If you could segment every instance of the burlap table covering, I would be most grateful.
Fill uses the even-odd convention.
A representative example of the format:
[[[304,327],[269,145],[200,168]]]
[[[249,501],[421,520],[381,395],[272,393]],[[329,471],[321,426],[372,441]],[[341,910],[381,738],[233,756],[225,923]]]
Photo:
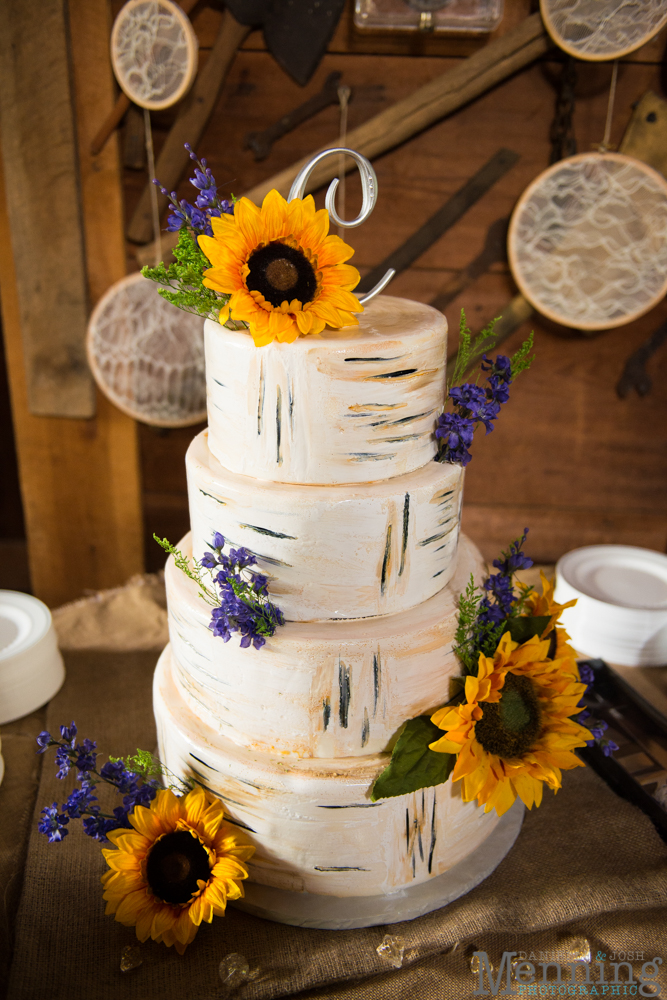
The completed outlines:
[[[70,824],[71,833],[62,844],[50,844],[35,828],[41,806],[64,799],[71,786],[56,779],[52,760],[46,760],[40,777],[15,928],[13,956],[7,991],[10,1000],[39,997],[51,1000],[119,1000],[187,997],[205,1000],[228,996],[218,977],[218,963],[230,951],[247,957],[254,976],[233,995],[242,1000],[261,1000],[295,994],[355,1000],[413,997],[443,1000],[471,997],[478,983],[470,968],[471,951],[484,949],[497,969],[502,951],[558,953],[563,961],[573,961],[585,937],[593,955],[643,951],[645,961],[667,953],[667,848],[643,813],[615,795],[589,768],[567,773],[558,796],[547,793],[543,807],[528,814],[514,848],[494,873],[468,895],[441,910],[411,922],[353,931],[319,931],[273,924],[229,907],[227,916],[203,927],[184,957],[151,941],[141,946],[142,966],[124,974],[119,970],[122,947],[136,942],[133,933],[105,915],[99,879],[106,866],[97,843],[84,836],[78,821]],[[60,724],[75,719],[81,736],[96,738],[102,751],[116,755],[156,746],[151,703],[151,681],[157,653],[80,650],[66,653],[67,681],[46,711],[46,727],[55,732]],[[403,969],[391,970],[375,950],[386,932],[403,936],[406,951]],[[0,787],[0,824],[8,800]],[[23,744],[25,762],[34,751]],[[667,994],[663,964],[661,986]]]

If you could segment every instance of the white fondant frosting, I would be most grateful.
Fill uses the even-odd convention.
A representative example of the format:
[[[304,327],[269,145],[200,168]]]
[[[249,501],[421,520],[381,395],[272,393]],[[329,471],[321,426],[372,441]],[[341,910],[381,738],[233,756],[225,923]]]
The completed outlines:
[[[449,699],[449,678],[460,674],[460,666],[452,650],[458,596],[473,572],[478,579],[483,569],[480,555],[470,542],[462,536],[456,576],[451,584],[427,601],[403,613],[382,617],[321,622],[286,622],[261,649],[241,648],[236,634],[226,643],[208,629],[211,609],[199,596],[196,585],[176,568],[172,557],[167,563],[166,580],[170,637],[174,660],[174,679],[185,705],[210,728],[235,743],[261,751],[308,757],[358,757],[386,750],[405,720],[434,709]],[[188,537],[178,545],[187,556],[190,550]]]
[[[427,305],[389,296],[377,296],[359,316],[359,326],[337,330],[327,329],[317,337],[300,337],[291,344],[274,343],[257,349],[247,332],[230,330],[209,319],[205,325],[205,340],[210,449],[224,468],[236,473],[276,482],[310,484],[335,484],[368,482],[402,475],[426,464],[436,454],[435,421],[444,401],[447,325],[443,314]]]
[[[387,754],[334,760],[290,759],[237,746],[209,728],[187,707],[172,679],[169,646],[155,670],[154,695],[160,757],[174,774],[193,777],[224,801],[226,816],[239,827],[239,832],[257,847],[248,866],[253,882],[298,891],[339,896],[379,895],[417,884],[449,870],[478,847],[494,829],[499,821],[495,812],[486,813],[474,803],[462,802],[459,783],[449,782],[372,804],[369,789],[388,761]]]
[[[304,486],[260,481],[228,472],[210,455],[206,431],[193,440],[186,458],[194,558],[200,560],[217,530],[231,547],[244,546],[256,555],[261,572],[268,576],[270,594],[288,620],[307,621],[394,614],[422,603],[444,587],[454,573],[463,479],[463,467],[431,461],[418,470],[389,480],[350,486]]]

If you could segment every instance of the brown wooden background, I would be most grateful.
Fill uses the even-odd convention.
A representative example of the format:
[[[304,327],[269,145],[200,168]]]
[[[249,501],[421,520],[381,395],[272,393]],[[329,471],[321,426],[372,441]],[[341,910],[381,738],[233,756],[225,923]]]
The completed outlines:
[[[535,318],[515,333],[502,350],[513,351],[533,328],[537,358],[532,370],[519,379],[492,435],[474,441],[473,460],[467,470],[463,525],[489,559],[527,524],[531,529],[529,551],[537,561],[552,562],[571,547],[598,542],[639,544],[664,551],[667,538],[667,397],[667,347],[649,363],[654,388],[648,397],[619,400],[614,389],[627,357],[667,316],[667,301],[643,318],[621,329],[588,337]],[[427,302],[482,249],[489,224],[510,213],[523,188],[549,163],[549,131],[554,109],[558,55],[526,69],[449,118],[376,160],[380,194],[372,220],[346,237],[357,248],[354,261],[363,273],[377,263],[417,228],[502,145],[521,154],[518,164],[391,288],[391,293]],[[240,193],[338,136],[339,111],[332,106],[274,145],[270,158],[258,164],[242,144],[246,131],[265,128],[321,87],[327,74],[337,68],[354,91],[349,110],[350,130],[444,71],[486,42],[426,36],[360,34],[352,28],[351,1],[322,62],[307,88],[298,87],[274,62],[257,31],[251,34],[237,56],[197,152],[208,159],[223,193]],[[196,428],[160,432],[140,425],[139,434],[146,565],[153,570],[162,564],[162,553],[150,539],[153,531],[177,540],[189,527],[183,457]],[[649,87],[661,95],[664,33],[620,65],[611,141],[619,143],[635,103]],[[580,64],[574,128],[580,152],[603,139],[611,66]],[[501,312],[516,290],[505,264],[497,264],[448,307],[446,314],[453,332],[462,306],[474,330]],[[16,546],[21,524],[8,444],[3,452],[2,535]],[[200,2],[191,16],[200,41],[202,63],[217,33],[221,10]],[[123,170],[125,217],[130,217],[146,179],[144,172]],[[507,30],[532,10],[529,0],[506,0],[507,11],[499,32]],[[155,144],[158,152],[171,120],[170,112],[154,115]],[[348,215],[355,210],[358,192],[355,180],[348,180]],[[185,179],[178,190],[183,197],[194,191]],[[128,270],[138,268],[128,243]],[[111,15],[122,5],[114,0]]]

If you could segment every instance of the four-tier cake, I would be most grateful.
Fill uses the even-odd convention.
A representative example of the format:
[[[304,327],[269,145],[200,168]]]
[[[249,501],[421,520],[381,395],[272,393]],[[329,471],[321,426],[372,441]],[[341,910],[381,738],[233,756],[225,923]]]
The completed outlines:
[[[450,782],[373,803],[370,793],[405,720],[429,712],[449,700],[451,679],[461,671],[452,649],[458,596],[473,573],[478,580],[484,570],[478,551],[459,531],[464,471],[460,465],[436,463],[435,423],[444,403],[447,326],[443,315],[427,305],[380,295],[359,316],[359,325],[256,348],[248,332],[205,322],[209,428],[193,440],[186,459],[192,532],[179,547],[199,561],[217,533],[252,552],[286,621],[260,649],[240,647],[238,635],[225,642],[209,629],[209,610],[194,585],[169,559],[166,577],[171,642],[160,658],[155,677],[154,700],[161,759],[174,774],[192,777],[223,800],[227,816],[257,848],[249,866],[252,886],[329,898],[372,897],[401,892],[434,879],[463,862],[489,837],[499,821],[497,814],[461,800],[460,787]]]

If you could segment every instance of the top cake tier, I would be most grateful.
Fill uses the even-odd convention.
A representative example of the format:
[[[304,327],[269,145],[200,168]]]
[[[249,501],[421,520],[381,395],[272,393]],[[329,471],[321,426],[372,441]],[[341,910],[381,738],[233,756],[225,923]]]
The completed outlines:
[[[388,479],[420,468],[433,458],[436,452],[435,421],[444,402],[447,326],[444,315],[429,306],[397,297],[377,296],[359,317],[359,326],[325,331],[317,337],[299,337],[295,342],[256,347],[247,332],[230,330],[210,320],[205,323],[206,365],[210,450],[224,468],[243,475],[276,482],[307,484],[351,484]]]

